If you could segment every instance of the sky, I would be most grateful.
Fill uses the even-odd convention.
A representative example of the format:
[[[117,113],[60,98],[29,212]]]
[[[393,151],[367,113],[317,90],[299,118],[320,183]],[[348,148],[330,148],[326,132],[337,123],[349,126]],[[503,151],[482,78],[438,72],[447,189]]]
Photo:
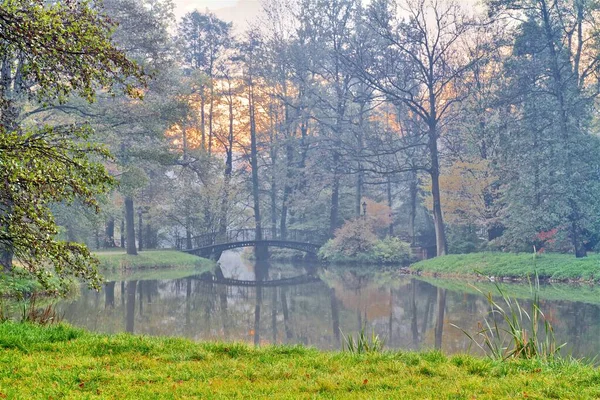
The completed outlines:
[[[258,13],[261,8],[260,4],[260,0],[174,0],[176,8],[175,13],[178,19],[186,13],[198,8],[201,12],[207,8],[214,12],[220,18],[229,22],[233,22],[239,29],[241,25],[245,26],[247,21],[253,19]]]

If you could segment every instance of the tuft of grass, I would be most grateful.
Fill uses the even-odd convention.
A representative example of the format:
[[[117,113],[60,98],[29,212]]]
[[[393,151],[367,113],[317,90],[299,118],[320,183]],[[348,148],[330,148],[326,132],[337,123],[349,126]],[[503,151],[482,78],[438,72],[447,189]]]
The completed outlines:
[[[342,336],[344,341],[342,350],[355,354],[360,354],[381,352],[384,346],[384,342],[375,332],[373,328],[371,335],[366,335],[366,325],[364,325],[355,337],[350,334],[346,335],[340,330]]]
[[[63,318],[56,310],[55,304],[51,303],[41,307],[37,307],[37,295],[33,294],[27,301],[24,301],[22,307],[21,322],[25,322],[42,325],[48,325],[57,324],[61,322]]]
[[[185,253],[173,250],[148,250],[140,252],[137,256],[129,255],[122,251],[113,251],[97,252],[93,254],[99,259],[100,263],[99,267],[101,271],[109,270],[114,271],[129,269],[171,268],[175,267],[184,268],[206,268],[207,270],[214,267],[213,261]]]
[[[329,398],[384,399],[460,398],[497,399],[558,397],[563,398],[591,399],[600,397],[600,371],[587,365],[535,360],[517,360],[503,362],[463,355],[448,358],[437,352],[393,352],[353,354],[346,352],[324,352],[302,347],[268,346],[257,348],[238,343],[194,343],[187,340],[171,338],[155,338],[122,334],[112,336],[93,334],[61,324],[44,327],[26,323],[5,322],[0,324],[0,364],[8,368],[0,368],[0,397],[20,399],[40,398],[141,399],[170,398],[267,398],[294,399]]]
[[[474,336],[453,324],[452,325],[465,333],[469,339],[493,359],[500,361],[517,358],[530,359],[540,359],[546,361],[550,359],[560,358],[560,350],[567,344],[557,345],[553,327],[540,308],[539,293],[539,279],[537,273],[534,282],[530,282],[530,291],[532,296],[530,309],[528,310],[520,304],[518,300],[509,296],[498,283],[494,282],[494,286],[501,299],[501,304],[495,300],[491,292],[485,294],[476,288],[481,294],[485,296],[489,307],[489,316],[485,318],[483,323],[479,323],[479,329]]]
[[[600,280],[600,254],[592,254],[585,258],[579,259],[570,254],[544,253],[533,257],[531,253],[516,253],[484,252],[479,253],[452,255],[437,257],[414,264],[409,268],[413,271],[425,274],[436,274],[448,276],[476,276],[475,270],[488,277],[499,277],[525,280],[537,271],[540,279],[558,281],[583,281],[594,282]]]

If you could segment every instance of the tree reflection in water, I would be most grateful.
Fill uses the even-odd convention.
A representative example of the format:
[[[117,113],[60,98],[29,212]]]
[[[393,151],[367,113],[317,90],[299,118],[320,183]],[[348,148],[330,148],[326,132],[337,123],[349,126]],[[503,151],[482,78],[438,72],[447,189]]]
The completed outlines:
[[[414,277],[398,276],[382,279],[380,275],[356,268],[326,268],[316,272],[321,279],[294,285],[277,285],[274,281],[315,272],[314,268],[279,263],[263,264],[258,267],[246,264],[233,268],[224,264],[212,274],[173,279],[129,280],[108,282],[99,297],[83,288],[80,298],[60,302],[58,308],[68,322],[93,330],[111,333],[126,331],[140,334],[181,336],[199,340],[218,340],[241,341],[257,344],[274,343],[305,344],[323,349],[340,349],[340,332],[353,334],[364,325],[370,333],[372,328],[385,342],[387,348],[419,349],[440,348],[449,353],[467,351],[470,343],[461,331],[448,325],[452,323],[473,333],[488,310],[485,298],[472,292],[437,286]],[[600,352],[600,339],[597,334],[600,326],[600,307],[596,304],[544,300],[543,309],[551,318],[559,341],[566,342],[575,356],[583,355],[592,356]],[[245,285],[219,282],[224,278],[235,279],[245,282],[253,280],[265,284]]]

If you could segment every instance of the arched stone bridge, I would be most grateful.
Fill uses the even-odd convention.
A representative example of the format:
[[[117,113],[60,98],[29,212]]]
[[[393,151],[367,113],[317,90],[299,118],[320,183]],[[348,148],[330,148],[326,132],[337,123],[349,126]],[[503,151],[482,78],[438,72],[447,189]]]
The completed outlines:
[[[282,234],[279,230],[265,229],[258,231],[254,229],[227,230],[226,234],[211,233],[189,238],[182,238],[176,241],[178,249],[187,253],[206,258],[215,257],[224,251],[244,247],[255,247],[260,246],[285,248],[302,251],[307,253],[316,254],[321,246],[326,242],[328,236],[321,232],[304,230],[289,230]]]

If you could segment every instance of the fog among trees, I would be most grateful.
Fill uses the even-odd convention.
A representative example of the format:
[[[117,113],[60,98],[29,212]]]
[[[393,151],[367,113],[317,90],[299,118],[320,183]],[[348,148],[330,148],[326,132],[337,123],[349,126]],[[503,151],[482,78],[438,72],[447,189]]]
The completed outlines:
[[[600,173],[597,100],[600,90],[600,43],[598,36],[600,5],[595,1],[493,0],[476,7],[452,0],[374,0],[364,4],[357,0],[264,0],[261,15],[244,34],[208,11],[196,10],[176,21],[170,0],[106,0],[80,15],[77,6],[51,6],[82,24],[65,37],[20,36],[17,27],[27,22],[31,33],[48,30],[53,21],[33,5],[5,7],[2,33],[16,28],[14,36],[3,33],[1,71],[4,187],[2,191],[3,265],[9,271],[14,257],[27,259],[27,244],[44,236],[55,249],[44,257],[65,266],[74,260],[54,257],[65,249],[86,257],[85,249],[69,247],[69,243],[84,243],[91,248],[126,247],[129,255],[146,248],[194,247],[193,238],[202,235],[222,236],[232,229],[256,229],[257,236],[268,230],[284,239],[293,230],[314,231],[330,237],[369,230],[377,237],[394,236],[421,248],[434,248],[434,255],[492,250],[536,252],[557,251],[584,257],[600,243]],[[56,194],[34,176],[13,174],[8,166],[31,141],[18,142],[25,132],[34,132],[32,138],[51,137],[46,145],[59,153],[48,154],[75,168],[69,172],[59,163],[53,178],[68,185]],[[70,48],[69,39],[93,27],[107,36],[106,42]],[[107,54],[100,61],[63,55],[87,54],[90,46],[98,46],[94,54]],[[12,186],[29,181],[27,196]],[[49,195],[36,204],[29,196]],[[376,222],[360,227],[366,216]],[[38,46],[57,49],[43,54]],[[94,72],[88,65],[98,65],[102,72]],[[30,162],[40,162],[32,152]]]

